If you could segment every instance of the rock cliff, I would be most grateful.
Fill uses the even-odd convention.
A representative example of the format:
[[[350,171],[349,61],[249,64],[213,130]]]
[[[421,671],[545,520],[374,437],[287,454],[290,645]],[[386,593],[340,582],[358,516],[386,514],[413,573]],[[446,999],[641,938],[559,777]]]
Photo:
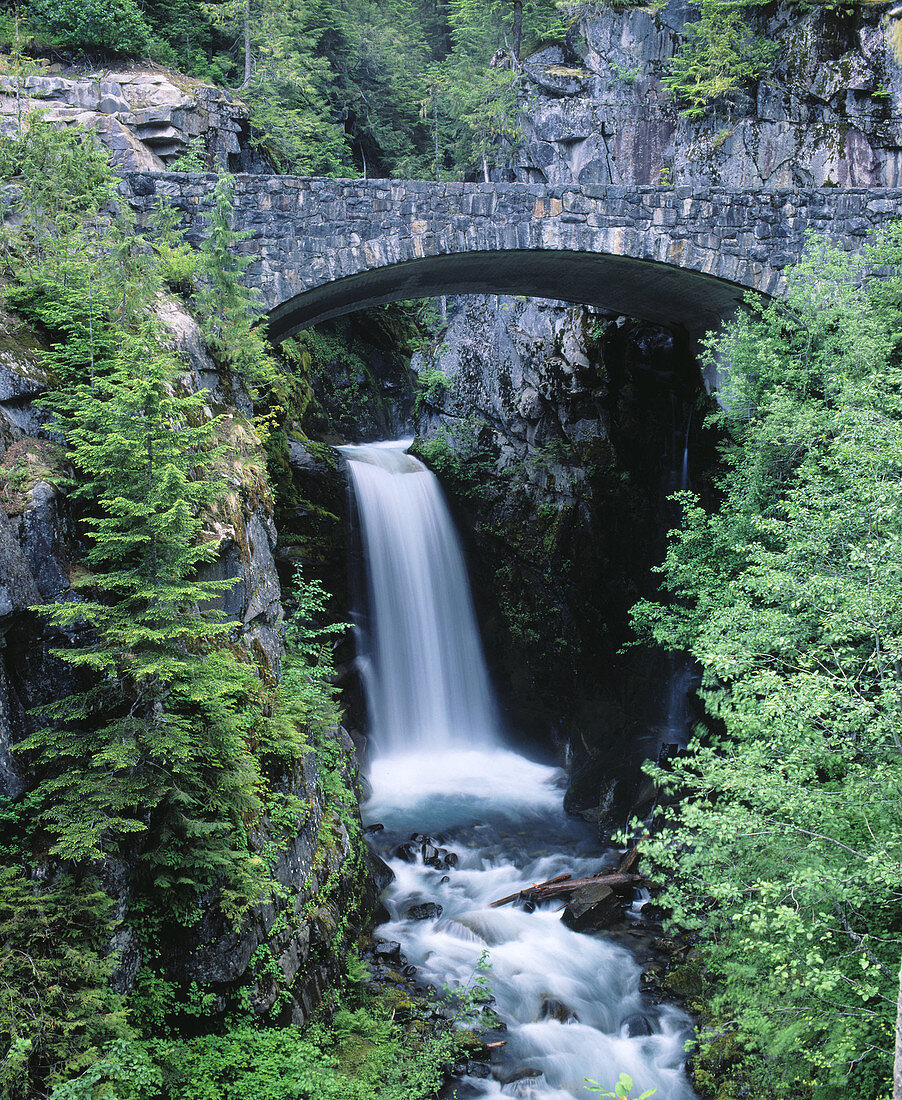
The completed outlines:
[[[279,856],[271,874],[279,887],[273,901],[252,911],[237,931],[221,917],[212,897],[202,899],[199,921],[181,924],[174,918],[153,959],[129,922],[131,871],[127,863],[106,866],[103,880],[117,902],[119,962],[114,984],[123,991],[130,989],[143,960],[186,990],[192,981],[215,997],[214,1013],[245,1004],[256,1014],[297,1022],[307,1015],[334,976],[364,908],[373,904],[371,878],[359,827],[327,802],[318,773],[317,754],[310,753],[291,773],[273,779],[305,802],[307,809],[297,834]],[[79,567],[82,550],[79,528],[64,489],[65,460],[38,400],[49,384],[40,367],[40,341],[9,316],[4,316],[0,364],[0,795],[16,799],[29,788],[28,768],[14,756],[13,747],[37,722],[33,708],[82,688],[75,671],[51,652],[77,641],[77,630],[62,634],[30,610],[36,604],[70,599],[70,577]],[[161,304],[161,314],[187,366],[180,383],[190,392],[207,391],[210,411],[224,415],[223,430],[230,446],[227,492],[205,517],[206,534],[219,542],[219,557],[207,574],[237,581],[220,600],[234,627],[234,641],[249,653],[262,677],[272,683],[280,678],[282,604],[274,556],[276,537],[273,497],[265,474],[265,459],[252,422],[253,408],[237,379],[223,372],[208,354],[195,320],[173,299]],[[328,757],[337,759],[347,785],[357,784],[354,746],[341,729],[326,733]],[[265,845],[265,823],[259,841]]]
[[[897,55],[902,25],[884,6],[858,4],[850,11],[829,5],[778,4],[749,9],[755,32],[782,46],[777,62],[763,77],[728,105],[717,107],[697,121],[681,115],[661,79],[666,65],[676,51],[684,24],[698,18],[698,9],[683,0],[670,0],[661,8],[594,6],[573,29],[565,47],[554,47],[530,58],[526,66],[532,89],[522,121],[524,142],[514,159],[514,177],[531,181],[636,184],[672,184],[714,183],[737,188],[836,186],[897,186],[902,176],[902,72]]]
[[[249,172],[270,170],[265,158],[251,145],[246,107],[226,90],[214,88],[190,79],[144,69],[124,71],[102,71],[77,77],[51,72],[20,77],[0,76],[0,131],[12,133],[31,110],[42,109],[44,119],[63,125],[78,125],[94,130],[109,150],[112,163],[121,171],[161,171],[192,149],[204,169]]]

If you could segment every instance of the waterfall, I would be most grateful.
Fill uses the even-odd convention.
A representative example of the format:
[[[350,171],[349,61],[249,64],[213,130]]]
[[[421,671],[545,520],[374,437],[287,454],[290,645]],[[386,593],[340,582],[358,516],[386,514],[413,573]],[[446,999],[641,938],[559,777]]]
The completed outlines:
[[[488,679],[460,544],[436,477],[417,459],[405,453],[410,441],[344,447],[359,515],[370,605],[370,666],[365,676],[373,744],[379,754],[458,747],[488,747],[498,742],[496,710]]]
[[[398,443],[343,448],[359,513],[369,595],[369,668],[365,673],[374,748],[369,777],[373,793],[362,810],[366,820],[382,824],[369,838],[396,876],[382,899],[389,919],[375,933],[400,945],[422,979],[435,986],[467,987],[487,956],[494,1006],[507,1029],[489,1067],[471,1064],[457,1086],[471,1100],[517,1096],[546,1100],[582,1100],[587,1077],[612,1085],[622,1071],[631,1074],[639,1091],[655,1088],[655,1100],[696,1100],[683,1072],[683,1045],[691,1030],[688,1018],[676,1008],[652,1003],[641,992],[639,964],[620,943],[575,932],[561,920],[557,901],[528,908],[491,903],[558,874],[581,879],[614,862],[617,854],[601,852],[589,827],[563,812],[564,772],[530,760],[502,745],[458,540],[435,478]]]

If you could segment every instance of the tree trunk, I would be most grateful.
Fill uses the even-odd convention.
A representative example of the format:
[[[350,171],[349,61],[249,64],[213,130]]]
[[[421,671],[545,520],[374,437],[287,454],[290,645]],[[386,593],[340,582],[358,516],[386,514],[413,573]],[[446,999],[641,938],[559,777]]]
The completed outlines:
[[[439,131],[438,124],[437,101],[437,87],[433,86],[432,93],[433,105],[434,141],[435,169],[435,176],[437,183],[440,179]]]
[[[250,0],[245,0],[243,14],[243,32],[244,54],[244,78],[243,87],[247,87],[250,83],[252,74],[252,61],[250,39]]]
[[[895,1036],[895,1047],[893,1081],[893,1100],[902,1100],[902,966],[900,966],[900,983],[897,1014]]]
[[[514,6],[514,11],[512,33],[512,49],[514,61],[518,62],[520,58],[520,54],[522,34],[522,0],[513,0]]]

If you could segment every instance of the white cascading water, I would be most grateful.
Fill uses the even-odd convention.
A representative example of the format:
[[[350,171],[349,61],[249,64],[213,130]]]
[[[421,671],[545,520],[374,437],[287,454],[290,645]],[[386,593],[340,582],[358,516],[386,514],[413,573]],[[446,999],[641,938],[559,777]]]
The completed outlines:
[[[405,453],[407,442],[343,448],[352,478],[366,556],[371,614],[372,655],[366,683],[373,744],[380,754],[420,747],[429,749],[489,745],[497,723],[462,555],[449,513],[434,476],[415,458]]]
[[[563,811],[564,773],[506,749],[499,731],[460,548],[436,478],[399,443],[344,448],[360,516],[371,610],[369,690],[374,753],[370,776],[373,792],[364,810],[367,820],[385,825],[373,838],[396,876],[384,899],[391,918],[376,935],[398,942],[423,979],[437,987],[472,984],[482,954],[487,951],[496,1010],[507,1026],[489,1079],[468,1075],[456,1088],[460,1099],[512,1095],[537,1100],[589,1100],[587,1077],[611,1088],[623,1071],[633,1077],[637,1094],[655,1087],[655,1100],[691,1100],[695,1096],[684,1075],[684,1043],[691,1033],[687,1016],[671,1006],[651,1005],[640,992],[640,967],[631,954],[608,937],[574,932],[561,922],[558,902],[529,911],[511,905],[492,909],[490,902],[557,875],[587,876],[616,857],[599,853],[588,828]],[[414,833],[429,834],[458,859],[454,866],[427,866],[419,853],[411,863],[393,854]],[[439,907],[424,919],[414,919],[410,909],[430,902]]]

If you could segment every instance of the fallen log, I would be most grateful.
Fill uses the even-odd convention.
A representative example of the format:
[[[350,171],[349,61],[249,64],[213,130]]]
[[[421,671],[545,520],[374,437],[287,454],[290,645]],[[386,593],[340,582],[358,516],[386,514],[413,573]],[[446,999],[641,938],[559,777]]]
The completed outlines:
[[[588,886],[606,886],[615,890],[619,887],[631,886],[643,880],[643,876],[636,873],[627,873],[614,872],[604,873],[582,879],[573,879],[569,881],[549,886],[543,884],[533,888],[528,888],[522,892],[532,900],[537,901],[569,894]]]
[[[632,872],[635,868],[639,859],[639,848],[637,843],[625,853],[617,869],[621,873],[625,873]]]
[[[525,890],[520,891],[497,900],[490,903],[490,907],[497,907],[521,899],[530,887]],[[539,884],[533,884],[533,889],[550,886],[571,879],[571,875],[568,873],[554,877]]]
[[[612,871],[581,879],[573,879],[569,876],[561,876],[523,889],[517,893],[497,900],[489,905],[494,908],[518,900],[526,900],[536,902],[558,897],[564,897],[587,886],[606,886],[615,890],[619,887],[632,886],[644,880],[643,876],[636,873],[625,873],[618,871]]]

